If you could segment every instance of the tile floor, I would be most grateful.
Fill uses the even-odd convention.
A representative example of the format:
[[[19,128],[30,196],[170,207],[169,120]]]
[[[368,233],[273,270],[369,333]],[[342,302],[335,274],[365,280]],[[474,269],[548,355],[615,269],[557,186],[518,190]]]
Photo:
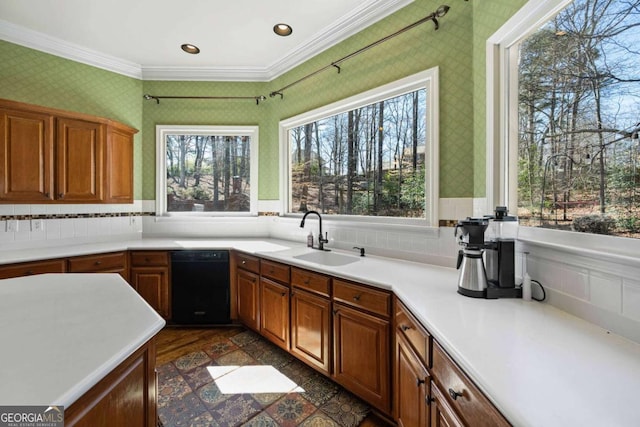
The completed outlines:
[[[243,330],[232,336],[216,336],[209,339],[203,347],[158,366],[159,383],[158,388],[158,406],[159,420],[164,427],[191,426],[283,426],[354,427],[359,425],[369,412],[368,406],[360,400],[334,383],[251,331]]]

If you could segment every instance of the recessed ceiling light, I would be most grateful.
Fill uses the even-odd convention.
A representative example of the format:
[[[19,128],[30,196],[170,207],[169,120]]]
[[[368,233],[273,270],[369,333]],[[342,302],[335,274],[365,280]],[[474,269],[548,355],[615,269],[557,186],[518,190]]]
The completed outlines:
[[[190,54],[196,54],[200,53],[200,49],[196,46],[192,44],[182,44],[181,47],[182,50]]]
[[[273,28],[273,30],[277,35],[284,36],[288,36],[293,33],[292,32],[292,27],[287,24],[282,23],[278,23],[280,24],[276,24]]]

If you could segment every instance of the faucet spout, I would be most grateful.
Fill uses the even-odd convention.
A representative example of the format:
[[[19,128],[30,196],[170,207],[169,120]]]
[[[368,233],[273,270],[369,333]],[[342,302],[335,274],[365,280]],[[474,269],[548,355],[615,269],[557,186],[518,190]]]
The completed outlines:
[[[318,240],[319,244],[317,249],[322,250],[324,250],[324,243],[328,243],[328,239],[326,235],[323,236],[322,227],[322,218],[320,213],[316,211],[312,210],[313,211],[307,211],[302,218],[300,225],[301,228],[303,228],[305,224],[305,221],[308,215],[313,214],[317,215],[318,216],[319,224],[319,235]]]

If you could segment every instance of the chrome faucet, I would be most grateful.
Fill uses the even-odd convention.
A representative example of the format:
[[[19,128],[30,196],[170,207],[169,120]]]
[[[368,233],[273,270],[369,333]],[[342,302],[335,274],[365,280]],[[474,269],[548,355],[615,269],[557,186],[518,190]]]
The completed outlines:
[[[303,228],[305,224],[305,221],[308,215],[313,214],[317,215],[319,220],[319,228],[318,245],[317,249],[321,250],[325,250],[323,245],[328,242],[328,237],[326,232],[323,238],[322,227],[322,218],[319,212],[311,210],[313,211],[307,211],[302,218],[300,225],[300,228]]]

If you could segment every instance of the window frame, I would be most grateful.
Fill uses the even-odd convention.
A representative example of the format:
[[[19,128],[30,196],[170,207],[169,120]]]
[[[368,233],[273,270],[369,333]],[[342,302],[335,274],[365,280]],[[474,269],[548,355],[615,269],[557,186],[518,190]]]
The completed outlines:
[[[302,125],[374,103],[422,89],[426,89],[426,98],[427,104],[425,122],[426,126],[425,159],[425,201],[426,205],[424,218],[379,217],[371,216],[333,214],[326,216],[332,220],[350,222],[417,225],[425,227],[438,228],[439,174],[439,71],[437,66],[361,93],[295,116],[279,122],[280,172],[280,216],[299,217],[303,214],[288,212],[291,204],[290,157],[291,152],[288,137],[289,130]]]
[[[258,215],[258,168],[259,126],[228,125],[224,126],[214,125],[156,125],[156,218],[187,217],[245,217]],[[167,180],[166,175],[166,136],[169,134],[235,136],[250,136],[251,140],[250,145],[250,210],[245,212],[167,212],[166,191]]]

